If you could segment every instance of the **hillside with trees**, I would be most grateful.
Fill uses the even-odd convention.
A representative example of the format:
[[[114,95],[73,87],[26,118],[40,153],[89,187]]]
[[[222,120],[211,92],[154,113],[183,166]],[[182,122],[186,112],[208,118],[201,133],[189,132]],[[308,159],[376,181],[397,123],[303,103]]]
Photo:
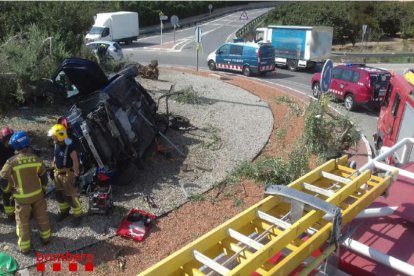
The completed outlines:
[[[344,44],[348,42],[354,44],[361,39],[362,31],[362,25],[366,24],[368,27],[368,41],[379,41],[386,37],[399,37],[406,39],[414,37],[414,2],[379,2],[375,1],[359,2],[350,1],[348,2],[339,2],[335,1],[317,2],[309,1],[311,2],[281,2],[265,19],[264,25],[294,25],[317,26],[332,26],[334,31],[333,44]]]

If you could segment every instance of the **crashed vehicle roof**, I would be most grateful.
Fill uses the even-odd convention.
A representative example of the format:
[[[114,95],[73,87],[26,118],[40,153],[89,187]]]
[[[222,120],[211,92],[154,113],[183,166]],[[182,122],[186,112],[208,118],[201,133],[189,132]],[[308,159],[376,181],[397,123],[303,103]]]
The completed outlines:
[[[104,87],[110,83],[109,79],[102,70],[97,63],[89,60],[77,58],[72,58],[68,59],[65,59],[54,75],[54,80],[59,72],[64,71],[70,80],[77,88],[81,94],[88,94],[98,90]]]

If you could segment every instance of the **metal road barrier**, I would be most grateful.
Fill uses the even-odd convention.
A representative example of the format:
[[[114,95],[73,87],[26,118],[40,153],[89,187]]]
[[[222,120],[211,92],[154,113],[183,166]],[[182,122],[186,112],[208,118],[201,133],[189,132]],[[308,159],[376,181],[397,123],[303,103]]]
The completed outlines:
[[[279,3],[271,1],[273,2],[260,2],[250,3],[243,5],[221,8],[214,9],[211,14],[207,12],[208,13],[201,14],[196,16],[180,19],[179,24],[181,28],[200,24],[201,23],[233,12],[263,8],[269,8],[274,7]],[[155,25],[151,26],[140,28],[140,33],[139,37],[143,37],[143,36],[151,34],[151,33],[160,32],[160,24]],[[163,30],[168,30],[173,29],[173,25],[169,21],[163,24]]]

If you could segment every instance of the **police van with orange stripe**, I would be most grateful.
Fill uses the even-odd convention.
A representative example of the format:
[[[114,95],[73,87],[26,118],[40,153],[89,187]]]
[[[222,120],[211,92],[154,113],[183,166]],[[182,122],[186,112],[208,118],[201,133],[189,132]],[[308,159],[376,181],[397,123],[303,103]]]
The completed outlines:
[[[240,42],[236,43],[226,43],[222,45],[216,50],[208,55],[207,62],[209,69],[213,71],[217,69],[241,72],[246,76],[250,76],[252,74],[257,74],[262,75],[275,70],[275,55],[274,48],[269,43],[247,43]]]

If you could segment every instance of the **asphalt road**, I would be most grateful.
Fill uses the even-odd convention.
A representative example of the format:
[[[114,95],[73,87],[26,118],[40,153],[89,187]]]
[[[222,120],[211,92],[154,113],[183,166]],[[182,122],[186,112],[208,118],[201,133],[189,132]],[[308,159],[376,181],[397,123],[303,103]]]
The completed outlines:
[[[127,45],[123,46],[124,55],[132,61],[138,62],[145,65],[155,58],[161,66],[175,67],[173,66],[197,68],[197,46],[194,40],[195,26],[174,31],[163,32],[161,45],[161,34],[140,38],[131,45]],[[198,56],[198,66],[199,70],[208,70],[206,59],[209,53],[218,48],[222,43],[231,41],[235,36],[235,32],[248,22],[256,17],[265,13],[270,9],[247,10],[248,20],[240,20],[241,15],[239,11],[199,25],[203,33],[202,44]],[[311,93],[310,82],[313,72],[293,72],[282,69],[277,69],[276,73],[260,78],[260,80],[274,86],[285,88],[290,93],[296,93],[311,97]],[[334,106],[344,114],[349,115],[367,137],[370,142],[372,142],[372,134],[376,131],[376,127],[379,110],[369,106],[362,106],[355,112],[347,112],[340,103]],[[397,73],[402,73],[408,64],[376,64],[372,66],[388,69]]]

